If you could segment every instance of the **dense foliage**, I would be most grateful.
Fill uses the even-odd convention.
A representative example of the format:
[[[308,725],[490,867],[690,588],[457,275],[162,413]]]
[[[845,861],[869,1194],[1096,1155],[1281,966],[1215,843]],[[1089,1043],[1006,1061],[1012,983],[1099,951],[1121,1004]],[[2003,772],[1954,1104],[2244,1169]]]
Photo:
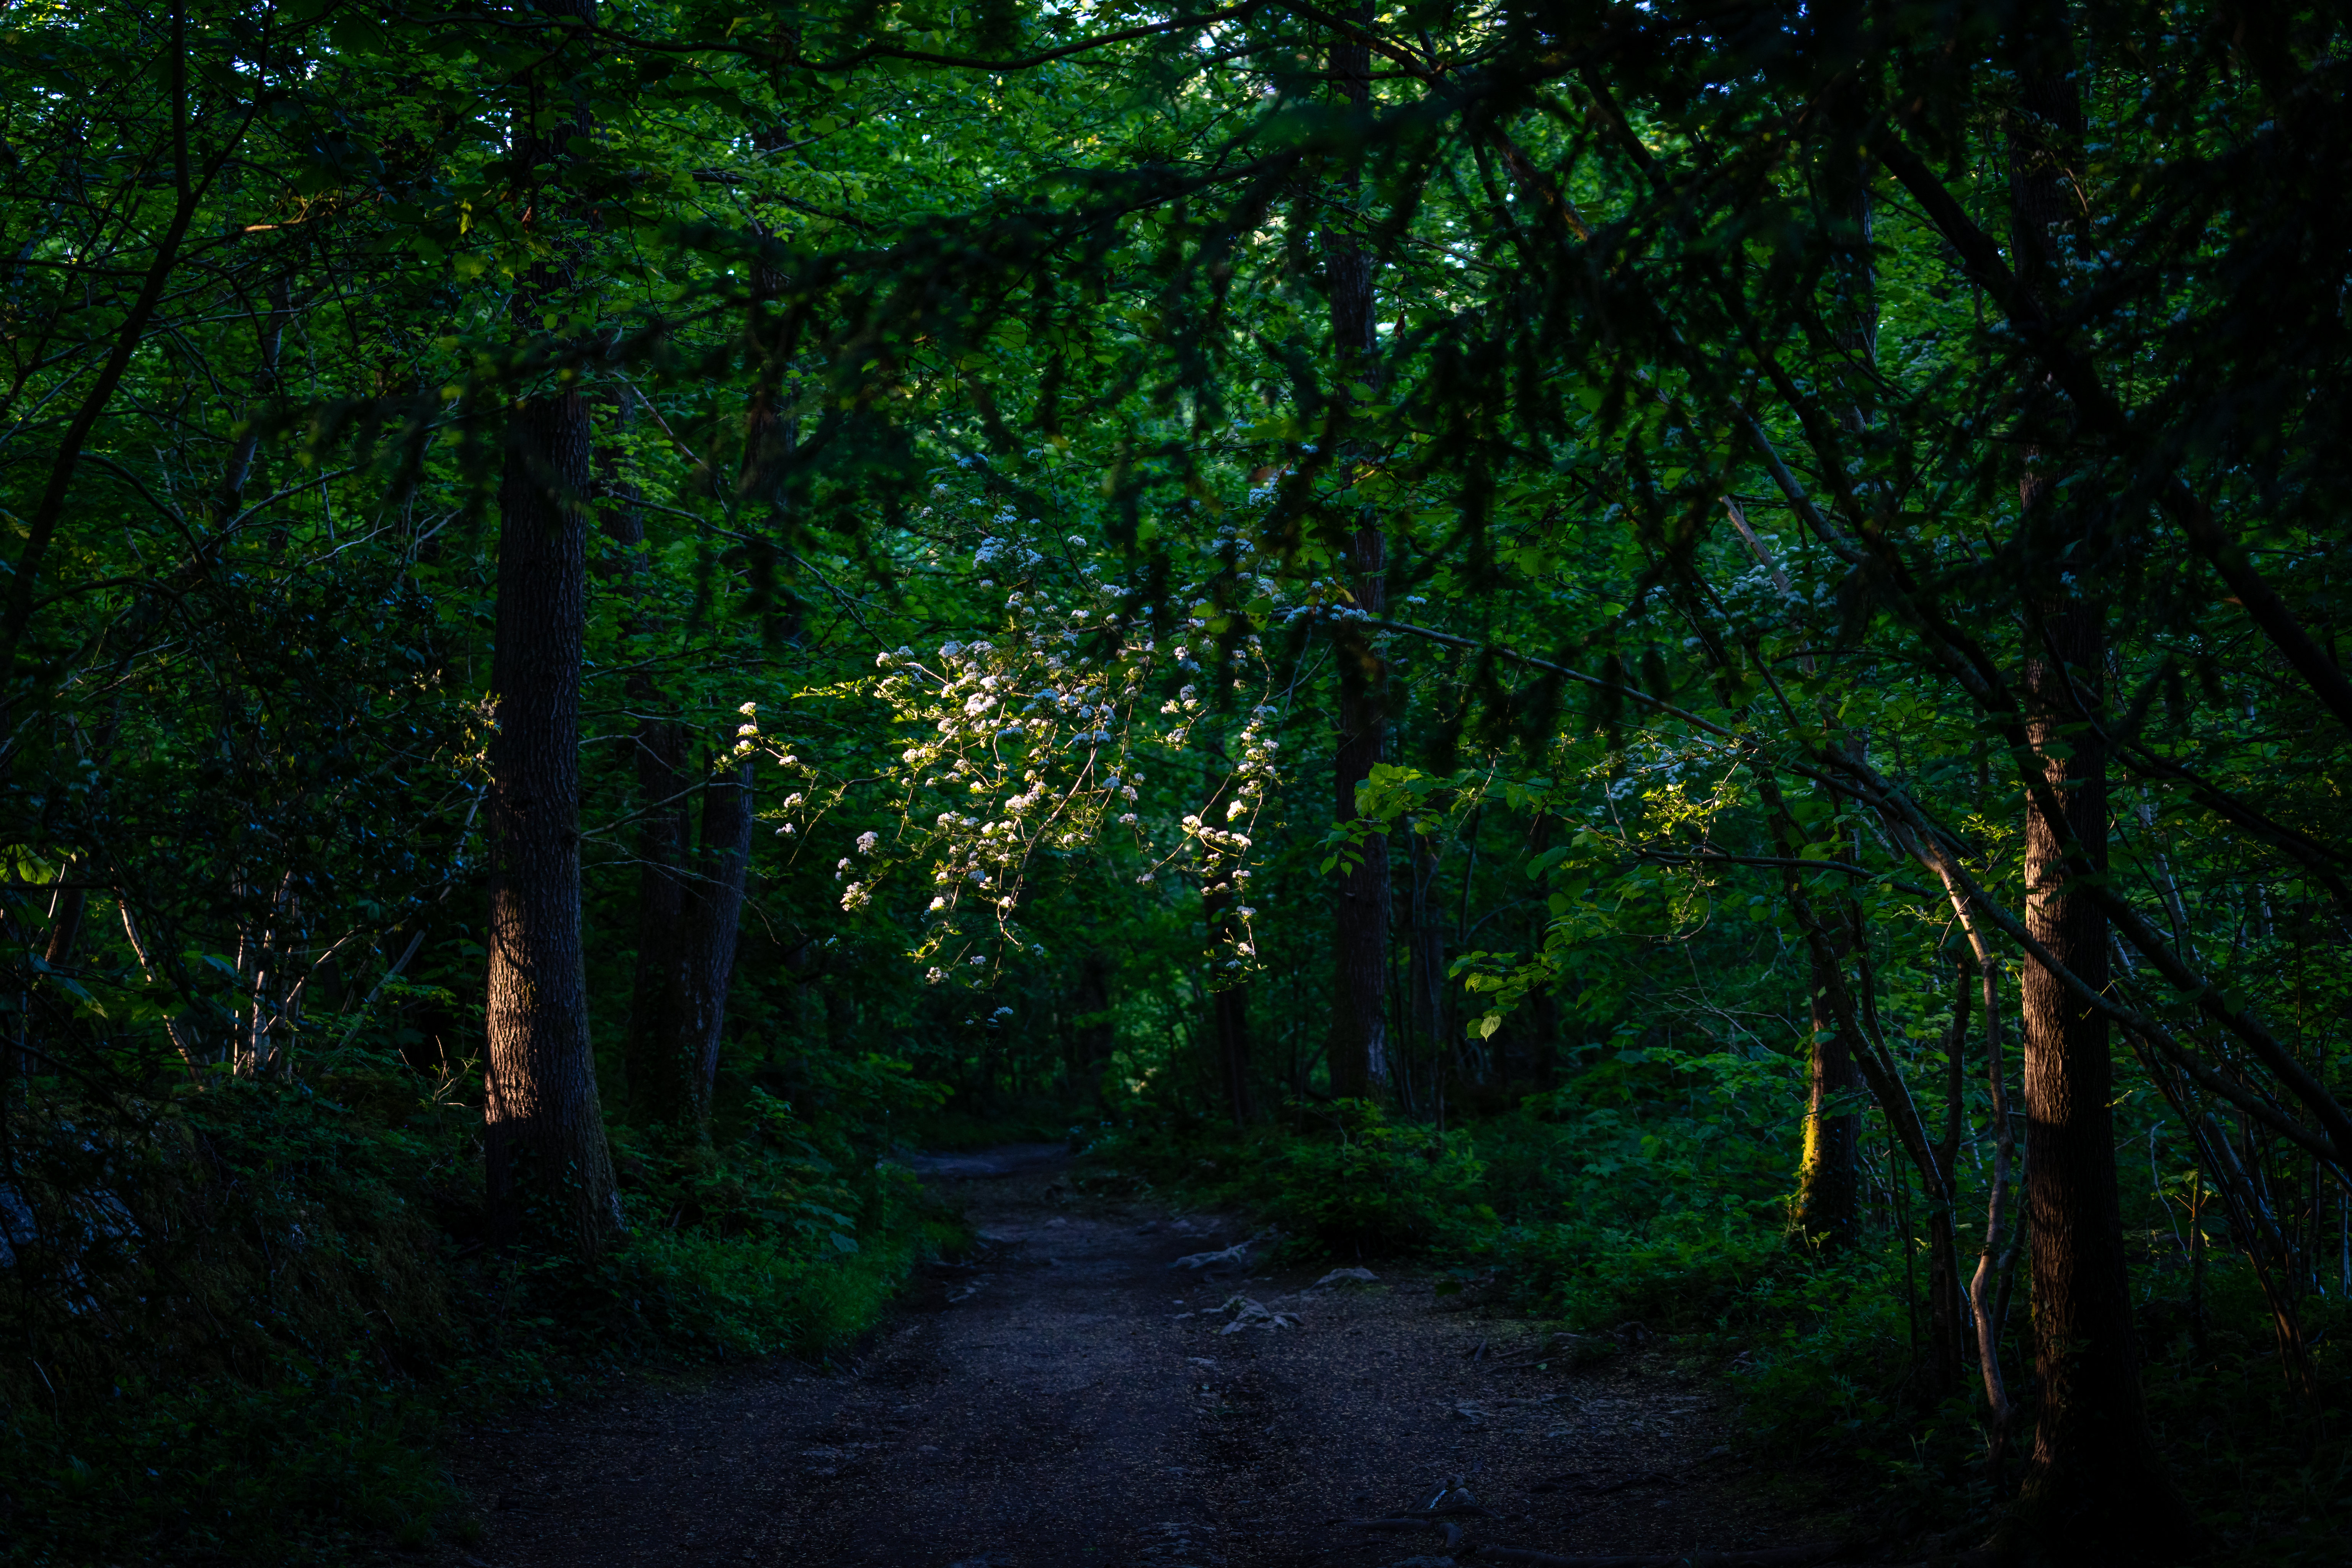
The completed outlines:
[[[2224,1539],[2282,1562],[2333,1484],[2342,1352],[2320,1338],[2352,1290],[2343,774],[2352,691],[2338,663],[2352,229],[2333,189],[2352,155],[2341,18],[2294,4],[1392,5],[897,3],[735,13],[693,1],[449,7],[264,3],[0,12],[0,514],[12,563],[0,632],[0,816],[7,849],[0,1252],[12,1546],[35,1559],[102,1515],[111,1555],[282,1552],[363,1497],[428,1531],[430,1473],[358,1487],[460,1394],[629,1352],[820,1351],[866,1322],[924,1237],[891,1148],[1020,1121],[1105,1127],[1130,1178],[1221,1182],[1305,1246],[1431,1254],[1573,1328],[1735,1336],[1759,1415],[1965,1510],[2082,1563],[2195,1542],[2174,1487]],[[299,1421],[305,1458],[224,1468],[187,1435]],[[585,978],[580,1002],[512,956],[522,908],[572,914],[529,931]]]

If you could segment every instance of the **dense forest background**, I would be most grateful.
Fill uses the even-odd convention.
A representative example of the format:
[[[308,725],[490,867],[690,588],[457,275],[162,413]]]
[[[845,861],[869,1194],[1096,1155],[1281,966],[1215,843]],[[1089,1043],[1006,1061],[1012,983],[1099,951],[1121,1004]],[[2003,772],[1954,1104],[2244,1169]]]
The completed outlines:
[[[0,818],[7,845],[0,1071],[1,1532],[26,1562],[299,1556],[358,1532],[463,1531],[432,1461],[439,1422],[629,1357],[827,1351],[863,1329],[923,1249],[954,1243],[891,1152],[1024,1134],[1077,1139],[1102,1185],[1208,1191],[1337,1256],[1418,1253],[1500,1301],[1589,1329],[1637,1321],[1744,1388],[1756,1439],[1894,1520],[2069,1562],[2341,1560],[2352,1125],[2347,1115],[2346,614],[2352,118],[2334,7],[2229,3],[1456,5],[873,3],[734,12],[689,0],[68,6],[21,0],[0,11]]]

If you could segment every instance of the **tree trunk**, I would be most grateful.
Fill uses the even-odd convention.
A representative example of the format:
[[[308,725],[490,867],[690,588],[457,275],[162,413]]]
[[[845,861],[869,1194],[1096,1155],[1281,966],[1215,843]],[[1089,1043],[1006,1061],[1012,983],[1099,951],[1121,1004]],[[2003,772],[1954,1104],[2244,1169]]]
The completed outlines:
[[[524,1227],[593,1257],[619,1227],[621,1216],[600,1106],[588,1026],[580,904],[579,775],[580,676],[585,613],[585,499],[590,491],[593,435],[588,398],[576,388],[529,398],[510,415],[501,489],[498,594],[492,682],[497,709],[487,816],[491,854],[486,1015],[488,1197],[495,1233],[504,1236]],[[588,130],[583,115],[539,135],[524,117],[514,132],[516,161],[523,169],[561,174],[565,142]],[[557,264],[540,263],[516,294],[517,320],[532,322],[564,279]],[[558,3],[557,11],[585,19],[592,7]]]
[[[2030,1159],[2024,1182],[2040,1410],[2015,1524],[2046,1550],[2080,1563],[2171,1561],[2191,1550],[2195,1532],[2169,1488],[2150,1441],[2139,1385],[2113,1143],[2112,1069],[2106,1017],[2071,997],[2059,979],[2029,956],[2021,976],[2022,1088]],[[2023,689],[2041,777],[2055,795],[2054,814],[2029,795],[2026,816],[2027,931],[2095,991],[2107,986],[2109,943],[2105,913],[2073,883],[2063,861],[2070,848],[2097,875],[2106,870],[2107,801],[2104,740],[2091,719],[2100,711],[2105,673],[2105,611],[2088,583],[2105,542],[2098,529],[2074,535],[2044,458],[2069,444],[2072,413],[2047,385],[2025,418],[2032,433],[2020,494],[2030,597]],[[2049,307],[2063,296],[2065,243],[2084,237],[2077,148],[2084,131],[2066,19],[2059,6],[2040,4],[2021,16],[2017,34],[2019,111],[2011,117],[2012,233],[2020,279]]]
[[[1828,995],[1832,980],[1816,955],[1811,972],[1809,1089],[1795,1216],[1798,1235],[1828,1252],[1850,1247],[1859,1237],[1859,1148],[1864,1079],[1853,1057],[1856,1043],[1840,1032]],[[1849,401],[1838,422],[1850,433],[1866,429],[1872,414],[1871,376],[1877,340],[1875,279],[1870,254],[1874,207],[1867,168],[1854,155],[1851,121],[1861,108],[1862,94],[1850,88],[1831,94],[1828,153],[1821,167],[1834,238],[1832,331]],[[1846,48],[1857,47],[1862,6],[1838,2],[1820,12],[1822,26]],[[1852,930],[1832,932],[1831,962],[1843,964],[1854,945],[1869,935],[1848,901]],[[1779,571],[1735,505],[1732,513],[1752,551],[1778,574]],[[1823,720],[1834,722],[1825,704]]]
[[[529,1223],[593,1256],[620,1224],[589,1038],[580,910],[579,777],[579,681],[584,619],[584,518],[579,504],[588,486],[591,435],[587,400],[573,391],[529,402],[513,416],[501,500],[501,523],[493,682],[499,726],[491,745],[488,824],[492,847],[487,1009],[488,1199],[500,1233]]]
[[[2106,1017],[2069,994],[2059,978],[2029,957],[2022,974],[2023,1095],[2032,1157],[2026,1182],[2040,1408],[2033,1451],[2021,1491],[2024,1528],[2071,1563],[2167,1561],[2182,1554],[2189,1539],[2148,1436],[2138,1380],[2113,1144],[2112,1075]],[[2041,624],[2047,646],[2030,645],[2024,686],[2034,710],[2029,731],[2063,815],[2056,821],[2030,800],[2026,818],[2027,929],[2056,959],[2095,989],[2106,986],[2109,956],[2105,915],[2089,897],[2073,889],[2062,861],[2068,841],[2100,872],[2106,867],[2106,793],[2104,745],[2077,715],[2097,707],[2104,655],[2100,609],[2077,600],[2046,604]],[[2050,756],[2061,738],[2071,755]]]
[[[683,879],[682,908],[667,973],[653,1024],[653,1041],[641,1086],[635,1087],[639,1119],[704,1138],[707,1133],[721,1033],[734,964],[753,818],[751,764],[746,760],[709,782],[703,792],[701,845]]]
[[[1853,1056],[1853,1044],[1840,1028],[1829,996],[1832,980],[1818,959],[1811,966],[1809,1089],[1794,1216],[1795,1235],[1828,1252],[1851,1247],[1858,1234],[1860,1107],[1864,1085]],[[1847,948],[1846,939],[1832,928],[1833,952],[1841,962]]]
[[[1339,878],[1335,938],[1336,1004],[1328,1061],[1334,1097],[1376,1094],[1386,1080],[1390,875],[1385,835],[1366,838],[1360,862]],[[1339,696],[1335,767],[1336,819],[1342,824],[1356,818],[1355,791],[1385,755],[1386,667],[1370,640],[1350,623],[1342,623],[1337,636]],[[1355,214],[1326,212],[1322,228],[1339,397],[1349,399],[1354,384],[1377,385],[1379,371],[1371,258],[1352,227]],[[1368,510],[1349,538],[1356,608],[1373,617],[1384,613],[1385,538]],[[1370,102],[1370,50],[1362,42],[1342,38],[1332,43],[1328,56],[1337,88],[1352,110],[1361,113]],[[1353,178],[1331,197],[1334,207],[1352,205]],[[1369,27],[1373,13],[1368,3],[1350,9],[1356,24]],[[1339,460],[1351,468],[1353,455],[1344,445]]]

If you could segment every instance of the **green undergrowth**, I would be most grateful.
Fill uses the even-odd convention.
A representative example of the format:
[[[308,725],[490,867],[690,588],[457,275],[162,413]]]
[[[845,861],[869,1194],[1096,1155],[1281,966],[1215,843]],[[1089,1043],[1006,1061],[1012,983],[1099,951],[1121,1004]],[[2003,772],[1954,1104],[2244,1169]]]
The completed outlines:
[[[1521,1100],[1516,1110],[1443,1131],[1361,1102],[1287,1107],[1280,1121],[1240,1131],[1172,1106],[1138,1103],[1094,1129],[1074,1182],[1083,1190],[1241,1208],[1279,1231],[1291,1258],[1412,1260],[1497,1309],[1578,1335],[1547,1368],[1558,1372],[1633,1351],[1721,1385],[1738,1401],[1739,1446],[1799,1508],[1849,1513],[1863,1529],[1969,1540],[1989,1529],[2031,1446],[2034,1396],[2023,1268],[2000,1352],[2022,1415],[2001,1483],[1986,1472],[1984,1405],[1973,1364],[1957,1394],[1928,1387],[1925,1243],[1906,1253],[1882,1203],[1861,1244],[1832,1258],[1791,1242],[1785,1217],[1795,1129],[1749,1123],[1705,1093],[1639,1095],[1614,1074]],[[2150,1214],[2132,1264],[2147,1400],[2158,1444],[2183,1493],[2212,1530],[2221,1563],[2341,1563],[2352,1521],[2352,1453],[2342,1412],[2352,1406],[2352,1318],[2340,1293],[2303,1297],[2311,1391],[2290,1387],[2252,1272],[2223,1250],[2214,1253],[2199,1303],[2170,1230]]]
[[[384,1544],[413,1548],[478,1534],[438,1457],[451,1423],[585,1388],[617,1365],[679,1365],[783,1353],[821,1359],[870,1329],[922,1254],[958,1244],[958,1226],[856,1129],[887,1124],[880,1107],[926,1101],[925,1091],[885,1063],[831,1064],[790,1100],[755,1089],[730,1107],[709,1147],[614,1128],[627,1232],[593,1266],[483,1243],[478,1110],[446,1100],[395,1062],[352,1055],[297,1083],[225,1080],[135,1100],[79,1099],[44,1083],[9,1116],[8,1267],[0,1270],[0,1550],[10,1563],[352,1563]]]

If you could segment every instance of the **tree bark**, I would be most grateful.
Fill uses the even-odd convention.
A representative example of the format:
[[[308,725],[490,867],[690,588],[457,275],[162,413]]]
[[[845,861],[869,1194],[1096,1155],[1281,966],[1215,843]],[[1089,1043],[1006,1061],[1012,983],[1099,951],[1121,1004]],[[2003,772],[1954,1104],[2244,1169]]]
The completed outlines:
[[[2056,976],[2029,955],[2022,976],[2023,1095],[2032,1158],[2026,1182],[2040,1408],[2032,1454],[2021,1491],[2021,1523],[2050,1548],[2078,1563],[2168,1561],[2181,1554],[2190,1540],[2149,1438],[2138,1379],[2113,1143],[2111,1062],[2106,1017],[2072,996]],[[2097,708],[2105,654],[2101,608],[2074,599],[2044,605],[2038,646],[2030,647],[2023,687],[2034,711],[2028,731],[2063,812],[2055,821],[2029,797],[2026,842],[2027,930],[2055,959],[2096,989],[2108,982],[2107,919],[2092,899],[2071,886],[2062,862],[2069,845],[2102,873],[2106,866],[2106,787],[2104,743],[2077,715]]]
[[[2113,1142],[2111,1059],[2106,1016],[2072,996],[2057,975],[2029,954],[2021,978],[2022,1091],[2031,1158],[2024,1183],[2040,1410],[2014,1525],[2045,1550],[2079,1563],[2174,1561],[2192,1548],[2194,1531],[2167,1481],[2149,1436],[2138,1378]],[[2072,538],[2052,472],[2071,442],[2074,412],[2046,382],[2040,408],[2031,410],[2020,528],[2028,560],[2026,660],[2022,683],[2035,763],[2052,795],[2027,796],[2025,863],[2028,934],[2094,990],[2105,990],[2109,972],[2107,917],[2063,866],[2070,852],[2101,876],[2106,868],[2107,806],[2105,742],[2097,727],[2105,672],[2105,608],[2095,589],[2104,531]],[[2084,123],[2066,20],[2058,6],[2039,4],[2021,16],[2016,37],[2020,109],[2011,116],[2011,226],[2021,283],[2047,307],[2065,291],[2065,249],[2085,217],[2076,163]]]
[[[678,931],[653,1022],[652,1042],[640,1083],[633,1078],[633,1112],[645,1122],[665,1125],[698,1140],[707,1137],[726,1003],[733,972],[753,818],[751,763],[745,760],[714,778],[704,787],[700,847],[684,877]]]
[[[1367,837],[1358,863],[1339,876],[1335,923],[1336,1002],[1328,1062],[1334,1097],[1360,1097],[1379,1092],[1386,1079],[1390,875],[1385,835]],[[1339,696],[1335,767],[1336,817],[1342,824],[1356,819],[1355,789],[1385,757],[1386,663],[1359,626],[1343,621],[1337,634]],[[1322,228],[1339,398],[1349,400],[1355,384],[1376,385],[1379,374],[1372,264],[1335,195]],[[1385,538],[1369,512],[1350,533],[1349,549],[1356,610],[1376,618],[1385,611]],[[1342,98],[1360,114],[1370,103],[1370,50],[1363,42],[1340,37],[1328,50],[1332,73]],[[1350,8],[1355,24],[1369,27],[1373,15],[1368,3]],[[1339,462],[1351,468],[1354,454],[1343,445]],[[1342,189],[1351,197],[1355,187],[1351,178]]]
[[[1810,1020],[1812,1031],[1803,1145],[1795,1212],[1797,1234],[1825,1250],[1842,1250],[1858,1240],[1862,1075],[1853,1055],[1856,1044],[1840,1030],[1828,995],[1833,981],[1815,954],[1811,973]],[[1877,338],[1875,277],[1871,254],[1874,208],[1867,168],[1857,155],[1854,121],[1864,110],[1863,94],[1851,84],[1831,93],[1822,185],[1830,213],[1834,250],[1832,327],[1849,403],[1838,423],[1857,437],[1870,423],[1874,401],[1871,388]],[[1862,6],[1838,2],[1818,12],[1823,30],[1839,52],[1858,48]],[[1831,931],[1830,962],[1840,965],[1867,933],[1849,900],[1842,900],[1851,916],[1851,931]],[[1750,548],[1787,584],[1735,503],[1730,512]],[[1803,661],[1810,671],[1815,660],[1809,652]],[[1823,721],[1835,722],[1825,704]]]
[[[492,848],[486,1022],[488,1197],[495,1228],[504,1236],[527,1224],[593,1257],[619,1226],[620,1215],[597,1090],[588,1026],[580,909],[579,773],[579,682],[584,620],[584,516],[579,504],[588,487],[591,432],[587,399],[572,391],[530,401],[513,416],[503,485],[493,684],[498,706],[487,816]]]
[[[1840,1027],[1829,996],[1832,980],[1817,958],[1811,965],[1809,1085],[1794,1218],[1796,1236],[1828,1252],[1852,1246],[1858,1233],[1860,1113],[1864,1084],[1853,1054],[1853,1045]],[[1832,927],[1832,955],[1842,962],[1849,942]]]
[[[585,616],[585,501],[591,487],[593,429],[588,397],[575,387],[529,397],[510,415],[502,481],[493,682],[499,728],[491,744],[487,821],[491,854],[486,1015],[488,1198],[495,1234],[508,1237],[522,1228],[591,1258],[618,1231],[621,1215],[598,1095],[588,1024],[580,905],[579,773],[580,677]],[[584,114],[556,122],[543,137],[525,114],[514,131],[516,162],[559,191],[566,141],[587,131]],[[518,321],[531,322],[565,282],[561,264],[537,264],[515,297]],[[560,13],[586,19],[591,5],[558,3]]]

